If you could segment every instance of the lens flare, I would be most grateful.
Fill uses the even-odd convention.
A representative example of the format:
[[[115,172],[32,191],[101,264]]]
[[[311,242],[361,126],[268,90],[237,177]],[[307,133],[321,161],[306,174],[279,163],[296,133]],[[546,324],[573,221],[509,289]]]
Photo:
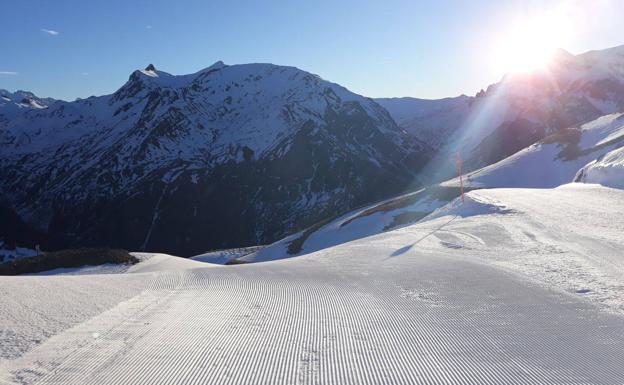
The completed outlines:
[[[493,60],[495,68],[501,72],[521,73],[526,72],[532,72],[546,67],[558,49],[567,45],[569,38],[572,34],[573,19],[570,11],[561,7],[550,12],[517,21],[506,33],[502,33],[498,39]]]

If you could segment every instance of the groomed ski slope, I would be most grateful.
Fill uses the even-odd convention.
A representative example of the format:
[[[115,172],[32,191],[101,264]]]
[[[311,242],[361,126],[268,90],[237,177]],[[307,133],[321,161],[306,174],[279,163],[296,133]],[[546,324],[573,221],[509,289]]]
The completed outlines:
[[[48,277],[0,277],[0,326],[11,325],[17,335],[36,324],[45,327],[53,318],[74,311],[80,298],[91,313],[43,337],[40,344],[7,358],[5,341],[10,341],[10,326],[0,346],[0,383],[15,384],[512,384],[624,384],[624,352],[623,271],[624,191],[592,185],[575,184],[549,190],[511,189],[471,191],[462,207],[455,203],[432,213],[429,219],[420,223],[287,260],[236,266],[214,266],[157,254],[124,274]],[[47,290],[69,291],[76,299],[72,302]],[[101,302],[100,315],[92,308]]]

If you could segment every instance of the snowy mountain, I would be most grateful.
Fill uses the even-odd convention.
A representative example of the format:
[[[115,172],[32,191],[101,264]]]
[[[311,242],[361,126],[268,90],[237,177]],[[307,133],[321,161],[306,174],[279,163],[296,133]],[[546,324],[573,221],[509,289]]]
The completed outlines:
[[[506,186],[534,187],[555,186],[571,181],[580,168],[619,145],[615,142],[603,146],[599,131],[580,124],[624,109],[624,46],[575,56],[561,50],[547,69],[530,74],[511,74],[474,97],[463,96],[432,101],[408,98],[370,100],[296,68],[262,64],[227,66],[220,62],[194,74],[175,76],[151,67],[136,71],[115,94],[69,102],[40,99],[31,94],[5,92],[0,110],[0,143],[4,147],[0,163],[0,203],[17,213],[21,219],[47,234],[43,245],[91,244],[163,251],[193,256],[206,250],[270,243],[309,226],[322,227],[359,206],[375,212],[369,204],[430,182],[444,181],[454,174],[453,158],[458,149],[463,154],[465,171],[476,170],[467,178],[469,187]],[[381,223],[337,237],[335,242],[377,232],[418,217],[427,210],[412,208],[408,214],[398,210]],[[429,189],[404,207],[427,202],[447,202],[455,196],[446,192],[442,201]],[[444,183],[456,193],[456,182]],[[347,225],[339,227],[346,234]]]
[[[8,122],[8,120],[13,118],[20,113],[32,109],[42,109],[47,107],[54,103],[57,100],[50,98],[41,98],[28,91],[19,90],[14,92],[10,92],[0,88],[0,122]]]
[[[399,98],[378,98],[374,100],[387,110],[397,123],[401,127],[422,141],[437,149],[446,143],[448,139],[462,124],[469,112],[474,98],[463,95],[458,97],[432,100],[407,97]]]
[[[297,69],[267,65],[226,66],[219,64],[196,74],[174,77],[150,67],[136,72],[116,94],[69,103],[56,102],[46,108],[26,107],[0,127],[3,152],[0,161],[0,197],[32,223],[47,221],[51,235],[71,233],[75,242],[121,242],[189,252],[243,235],[254,241],[298,222],[315,224],[268,246],[213,251],[187,259],[164,254],[132,253],[140,261],[132,266],[112,264],[46,271],[34,276],[0,277],[0,384],[274,383],[387,384],[407,383],[464,384],[622,384],[624,349],[624,238],[624,190],[620,189],[624,172],[624,113],[613,113],[551,133],[515,154],[469,175],[468,191],[462,200],[455,180],[358,207],[343,215],[336,211],[408,186],[432,150],[399,128],[380,105]],[[17,217],[5,224],[6,211],[0,206],[0,226],[29,226]],[[545,188],[476,188],[493,186],[529,186]],[[234,258],[241,266],[215,266]]]
[[[580,126],[561,130],[503,160],[463,176],[466,191],[487,188],[554,188],[574,181],[601,184],[605,186],[620,188],[624,187],[623,163],[624,135],[624,112],[603,116]],[[444,208],[460,194],[459,177],[414,192],[385,200],[324,221],[269,245],[253,253],[235,258],[242,262],[259,262],[304,255],[358,239],[393,230],[422,220],[435,210]]]
[[[0,120],[0,139],[3,149],[0,165],[0,200],[20,215],[22,219],[48,234],[42,245],[97,244],[135,249],[156,249],[189,256],[208,249],[264,243],[339,212],[404,191],[418,184],[417,172],[432,155],[431,149],[399,128],[385,110],[370,99],[355,94],[342,87],[295,68],[265,64],[225,65],[221,61],[196,73],[177,77],[152,67],[133,72],[126,83],[114,94],[68,102],[57,101],[46,108],[24,109],[10,119]]]
[[[508,74],[501,82],[490,87],[477,98],[466,121],[455,134],[450,143],[452,147],[459,148],[472,167],[480,167],[498,161],[535,142],[559,130],[584,123],[603,115],[621,111],[624,107],[624,46],[601,51],[595,51],[575,56],[561,50],[546,69],[527,74]]]
[[[560,49],[546,68],[530,73],[514,73],[506,75],[501,81],[480,92],[474,98],[464,97],[425,101],[408,98],[378,100],[390,113],[400,126],[418,138],[441,150],[424,172],[434,182],[443,181],[454,173],[453,158],[458,150],[463,156],[465,169],[472,171],[501,160],[561,129],[579,125],[604,115],[624,111],[624,45],[614,48],[584,53],[576,56]]]

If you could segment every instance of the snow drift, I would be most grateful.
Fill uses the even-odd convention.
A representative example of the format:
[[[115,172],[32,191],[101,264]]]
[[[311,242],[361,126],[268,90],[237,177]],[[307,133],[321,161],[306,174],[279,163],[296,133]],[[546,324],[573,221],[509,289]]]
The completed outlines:
[[[575,181],[587,183],[597,183],[605,186],[623,189],[624,187],[624,146],[608,153],[597,159],[589,163],[578,172],[575,178]]]

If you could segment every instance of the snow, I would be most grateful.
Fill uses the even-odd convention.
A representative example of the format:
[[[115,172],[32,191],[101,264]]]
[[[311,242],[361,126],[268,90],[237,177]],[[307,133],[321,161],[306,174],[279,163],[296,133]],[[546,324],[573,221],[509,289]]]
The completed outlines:
[[[439,148],[454,131],[461,126],[463,122],[468,116],[473,98],[464,95],[456,97],[435,100],[419,99],[407,97],[401,98],[378,98],[374,100],[387,110],[400,127],[435,148]]]
[[[160,254],[134,254],[143,260],[133,273],[69,276],[0,277],[0,382],[10,384],[87,383],[92,384],[179,383],[260,383],[389,384],[402,383],[547,384],[574,383],[621,384],[623,379],[624,323],[622,233],[624,226],[624,191],[595,185],[575,184],[552,189],[499,189],[470,191],[465,208],[456,202],[419,223],[291,259],[262,263],[220,267]]]
[[[469,187],[537,187],[474,190],[448,204],[423,190],[361,208],[260,249],[220,250],[185,259],[158,253],[132,253],[142,261],[134,266],[108,265],[56,270],[30,276],[0,277],[0,384],[135,384],[139,383],[272,384],[416,383],[475,384],[622,384],[624,355],[624,190],[604,186],[624,188],[624,124],[620,114],[612,114],[579,127],[574,157],[561,156],[567,143],[545,140],[467,176]],[[293,100],[300,102],[290,115],[314,120],[326,105],[300,89],[332,90],[337,97],[361,101],[362,97],[296,69],[262,64],[227,66],[220,62],[192,75],[174,76],[154,69],[138,71],[137,76],[150,87],[179,88],[191,85],[216,89],[231,87],[232,100],[243,104],[236,119],[222,120],[204,107],[218,103],[209,96],[186,103],[205,112],[194,123],[203,123],[211,142],[192,134],[179,142],[183,152],[170,152],[192,160],[198,145],[208,143],[219,162],[239,158],[239,152],[228,143],[250,146],[257,156],[271,147],[277,137],[293,128],[271,112],[275,106]],[[56,129],[83,114],[89,123],[119,107],[109,96],[72,103],[59,102],[42,110],[33,104],[1,133],[16,138],[15,155],[63,145],[101,129],[97,124],[83,125],[61,136]],[[469,149],[517,112],[512,104],[535,96],[530,88],[501,89],[478,101],[454,139]],[[621,74],[621,48],[595,59],[593,54],[561,58],[575,63],[558,74],[557,82],[577,80],[576,65],[587,64],[592,79]],[[110,142],[131,125],[120,117],[110,121]],[[167,162],[167,151],[148,154],[147,163]],[[303,239],[296,258],[289,258],[288,247],[296,239]],[[397,221],[405,213],[422,214],[434,211],[420,220]],[[7,112],[22,107],[1,91]],[[48,116],[36,127],[26,127],[34,113]],[[252,75],[261,77],[243,91],[232,84],[245,82]],[[614,109],[613,105],[597,99],[591,102],[599,109]],[[254,264],[216,266],[233,258]],[[300,86],[285,93],[283,85],[297,78]],[[267,105],[258,105],[253,93],[262,92]],[[306,206],[323,198],[316,196],[300,200]],[[383,118],[372,102],[362,106]],[[175,169],[164,179],[169,181],[180,173]],[[456,179],[443,184],[457,187]]]
[[[624,314],[624,298],[621,283],[624,278],[624,258],[621,235],[624,230],[624,221],[618,217],[624,215],[624,204],[618,200],[624,199],[624,191],[610,189],[595,185],[575,184],[562,185],[555,189],[494,189],[470,191],[466,196],[466,205],[461,205],[458,200],[433,213],[420,223],[434,227],[439,223],[444,224],[444,230],[435,235],[444,246],[469,249],[468,253],[474,257],[503,267],[569,292],[581,292],[587,297],[606,308]],[[446,220],[454,219],[453,224],[447,225]]]
[[[0,240],[0,263],[16,259],[35,256],[37,255],[37,251],[33,249],[22,247],[9,248],[5,245],[4,241]]]
[[[578,170],[589,162],[605,154],[616,147],[624,145],[624,121],[623,114],[617,113],[604,116],[583,125],[577,130],[580,137],[578,144],[546,140],[532,145],[496,163],[467,174],[464,179],[465,185],[471,187],[522,187],[545,188],[555,187],[573,181]],[[567,157],[562,154],[566,146],[575,147],[573,157]],[[459,178],[441,183],[445,186],[459,186]]]
[[[159,77],[157,71],[147,70],[139,70],[141,73],[147,76],[152,77]]]
[[[504,204],[494,199],[488,198],[485,196],[475,192],[466,194],[463,201],[459,198],[444,206],[434,211],[422,220],[424,222],[443,217],[450,216],[460,217],[464,218],[473,216],[499,214],[507,214],[514,211]]]
[[[3,376],[8,374],[6,366],[12,360],[17,358],[49,338],[95,316],[140,293],[144,284],[140,279],[114,274],[94,276],[26,276],[12,277],[0,276],[0,383],[5,384]]]
[[[225,264],[234,260],[255,252],[262,249],[265,246],[253,246],[249,247],[235,248],[231,249],[215,250],[191,257],[190,259],[196,261],[208,263],[219,264]]]
[[[208,265],[204,263],[188,259],[161,253],[132,252],[131,254],[140,260],[141,262],[130,267],[127,271],[129,273],[143,273],[166,272],[184,271],[185,270],[197,268],[204,268]]]
[[[624,189],[624,147],[620,147],[589,163],[578,172],[574,180],[586,183],[595,183],[616,188]]]
[[[503,187],[526,188],[551,188],[572,182],[579,169],[598,157],[602,156],[615,147],[624,145],[624,119],[622,113],[615,113],[598,118],[579,127],[577,131],[579,137],[577,145],[573,140],[547,140],[532,145],[501,161],[468,174],[464,179],[465,186],[473,188],[490,188]],[[259,262],[286,258],[307,254],[343,243],[381,233],[392,228],[391,224],[398,218],[417,212],[427,214],[449,202],[426,196],[408,205],[400,205],[389,210],[375,210],[375,208],[402,197],[395,198],[359,209],[339,217],[316,229],[310,229],[308,235],[303,231],[289,236],[240,259],[246,262]],[[605,164],[593,162],[593,179],[601,172],[610,173],[604,180],[603,184],[614,187],[620,186],[621,177],[619,164],[617,160]],[[498,210],[506,210],[495,205],[485,205],[468,198],[466,204],[462,205],[463,215],[472,215],[470,210],[494,210],[488,213],[494,213]],[[299,239],[304,239],[301,250],[295,253],[289,252],[288,246]],[[444,187],[459,187],[458,177],[440,184]],[[576,154],[569,158],[561,155],[567,146],[573,147]],[[446,210],[452,209],[452,205],[443,207],[433,215],[439,216]],[[595,179],[592,183],[602,183]],[[414,223],[416,219],[406,222]]]
[[[259,250],[241,257],[239,261],[250,262],[260,262],[288,258],[298,255],[307,254],[330,247],[383,232],[404,225],[404,223],[396,223],[397,219],[404,215],[412,213],[428,213],[449,202],[436,199],[427,194],[422,189],[412,193],[379,202],[350,212],[340,216],[317,228],[311,227],[310,234],[305,234],[305,230],[289,236]],[[300,251],[293,253],[288,252],[289,244],[301,237],[305,238]],[[402,199],[414,197],[413,202],[399,203]],[[416,219],[406,222],[413,223]],[[389,208],[384,209],[387,204]]]

